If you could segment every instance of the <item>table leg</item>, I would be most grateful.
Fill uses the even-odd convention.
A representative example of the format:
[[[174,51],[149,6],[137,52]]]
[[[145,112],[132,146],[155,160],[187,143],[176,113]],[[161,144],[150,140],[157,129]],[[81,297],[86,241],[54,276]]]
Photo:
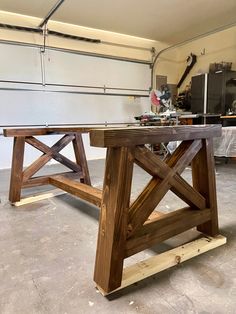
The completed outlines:
[[[10,186],[9,197],[9,201],[12,203],[16,203],[14,202],[20,201],[21,195],[22,182],[23,174],[23,167],[24,155],[25,141],[25,137],[14,137],[13,152],[12,162],[11,173]]]
[[[127,236],[128,220],[128,213],[130,202],[131,185],[133,169],[133,156],[129,148],[125,147],[119,148],[108,148],[106,163],[106,167],[104,180],[103,195],[101,206],[101,210],[99,228],[97,249],[94,279],[98,287],[104,291],[109,292],[119,287],[122,279],[123,263],[125,256],[125,245]]]
[[[213,150],[213,142],[210,138],[208,139],[202,139],[203,147],[195,157],[192,162],[193,185],[206,199],[206,206],[211,209],[211,220],[203,224],[198,226],[198,230],[211,236],[216,236],[219,232],[218,221],[217,206],[216,189],[215,174],[215,170]]]

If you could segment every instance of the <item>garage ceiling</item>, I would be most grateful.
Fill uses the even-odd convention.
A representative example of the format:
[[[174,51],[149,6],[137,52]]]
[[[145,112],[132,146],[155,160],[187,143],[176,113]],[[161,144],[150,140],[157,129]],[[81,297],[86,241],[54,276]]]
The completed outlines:
[[[236,22],[236,0],[149,0],[145,1],[141,0],[121,0],[117,1],[105,0],[65,0],[65,1],[51,19],[58,21],[68,23],[130,35],[172,43],[180,42],[191,38],[219,27]],[[0,10],[38,17],[43,19],[50,10],[57,2],[57,0],[0,0]]]

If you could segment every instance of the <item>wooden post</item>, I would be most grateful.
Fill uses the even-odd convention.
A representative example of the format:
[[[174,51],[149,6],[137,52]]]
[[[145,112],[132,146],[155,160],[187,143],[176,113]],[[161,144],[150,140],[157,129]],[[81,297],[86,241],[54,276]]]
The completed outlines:
[[[80,181],[88,185],[91,185],[91,183],[88,166],[85,153],[82,137],[82,134],[80,133],[75,133],[75,139],[73,140],[73,144],[75,155],[76,160],[77,164],[81,166],[83,176],[84,177],[80,179]]]
[[[215,175],[214,156],[213,151],[213,142],[212,138],[202,140],[203,144],[202,148],[192,161],[192,167],[193,187],[199,191],[206,199],[206,206],[211,209],[211,220],[200,225],[197,228],[199,231],[212,236],[219,234],[218,220],[217,207],[216,188]]]
[[[120,147],[116,148],[108,148],[107,153],[103,192],[99,228],[94,279],[99,288],[106,292],[110,292],[120,286],[122,280],[123,262],[125,255],[125,246],[127,234],[128,216],[128,212],[129,208],[133,168],[133,155],[130,148],[126,147]]]
[[[19,137],[14,137],[13,151],[12,160],[11,177],[10,182],[9,201],[12,203],[16,203],[14,202],[20,201],[21,196],[21,192],[23,173],[23,169],[24,153],[25,141],[25,137],[21,136]]]

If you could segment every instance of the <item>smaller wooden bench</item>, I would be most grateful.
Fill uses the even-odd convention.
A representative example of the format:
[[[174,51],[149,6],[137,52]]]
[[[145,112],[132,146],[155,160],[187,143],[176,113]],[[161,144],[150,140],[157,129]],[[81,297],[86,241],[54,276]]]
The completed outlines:
[[[24,189],[36,186],[51,184],[51,183],[55,175],[49,175],[35,176],[38,171],[52,159],[55,159],[56,161],[70,169],[70,171],[61,174],[66,179],[74,179],[79,178],[81,183],[82,182],[87,185],[91,185],[89,173],[82,137],[82,133],[88,133],[91,128],[83,127],[72,127],[56,128],[47,127],[43,128],[29,128],[25,129],[21,128],[15,129],[4,129],[3,133],[5,137],[14,137],[12,161],[9,196],[9,200],[13,205],[21,200],[21,191]],[[26,143],[30,145],[41,152],[43,154],[30,165],[23,170],[24,162],[25,145]],[[57,135],[63,135],[51,148],[36,138],[36,136]],[[72,161],[60,153],[61,150],[71,143],[72,141],[75,157],[75,161]],[[60,174],[56,173],[57,179]]]

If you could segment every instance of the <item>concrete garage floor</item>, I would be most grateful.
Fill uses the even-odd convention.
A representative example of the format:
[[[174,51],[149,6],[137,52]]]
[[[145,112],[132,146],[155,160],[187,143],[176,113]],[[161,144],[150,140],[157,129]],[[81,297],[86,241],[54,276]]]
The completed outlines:
[[[0,314],[68,313],[143,313],[147,314],[160,313],[217,313],[232,314],[236,312],[236,164],[231,162],[227,164],[220,163],[216,166],[217,172],[217,182],[219,217],[221,232],[228,240],[227,244],[156,275],[105,298],[96,291],[93,276],[99,213],[98,209],[72,196],[66,194],[16,208],[8,204],[7,199],[9,180],[9,171],[0,171],[0,194],[1,198],[0,211]],[[132,257],[128,263],[157,253],[195,237],[195,231],[190,231],[170,240],[163,244]],[[88,162],[93,185],[101,187],[104,166],[104,160]],[[169,193],[167,197],[162,201],[159,208],[166,211],[183,207],[181,203],[173,194]],[[148,177],[141,169],[136,168],[133,190],[133,196],[147,183]],[[190,168],[184,172],[184,177],[190,180]],[[51,166],[50,169],[57,170],[59,166]]]

